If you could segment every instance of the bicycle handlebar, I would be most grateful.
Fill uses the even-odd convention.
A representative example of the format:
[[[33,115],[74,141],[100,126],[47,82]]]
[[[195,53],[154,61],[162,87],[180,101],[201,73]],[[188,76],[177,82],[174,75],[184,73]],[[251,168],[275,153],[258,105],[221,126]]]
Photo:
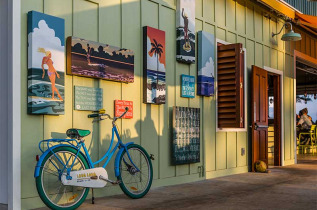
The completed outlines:
[[[88,118],[92,118],[99,117],[99,114],[90,114],[89,113]]]
[[[129,109],[127,106],[125,109],[125,112],[121,115],[118,117],[111,118],[109,114],[98,114],[100,113],[90,114],[89,113],[88,118],[95,118],[99,117],[101,119],[102,116],[106,116],[110,119],[113,119],[114,122],[118,119],[122,118],[128,111]]]

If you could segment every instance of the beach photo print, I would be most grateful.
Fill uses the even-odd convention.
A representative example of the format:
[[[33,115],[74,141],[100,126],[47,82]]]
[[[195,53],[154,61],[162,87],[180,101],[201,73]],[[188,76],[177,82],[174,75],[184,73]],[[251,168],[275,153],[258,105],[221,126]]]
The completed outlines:
[[[30,11],[28,14],[28,26],[27,30],[28,34],[28,97],[28,114],[36,114],[59,115],[64,114],[64,83],[65,61],[64,26],[65,26],[64,19],[48,15],[34,11]]]
[[[144,35],[143,33],[144,45],[144,57],[143,61],[144,75],[143,73],[144,79],[144,94],[143,98],[144,103],[157,104],[165,104],[166,96],[166,83],[165,79],[166,73],[166,56],[165,35],[165,31],[146,26],[143,29]]]

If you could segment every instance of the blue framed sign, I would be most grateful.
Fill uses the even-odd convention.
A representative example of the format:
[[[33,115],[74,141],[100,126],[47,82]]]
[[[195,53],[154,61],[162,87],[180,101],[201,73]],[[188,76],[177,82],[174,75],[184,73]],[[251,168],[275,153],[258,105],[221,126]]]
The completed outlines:
[[[195,78],[194,76],[186,75],[182,74],[181,77],[181,97],[194,98],[195,96]]]

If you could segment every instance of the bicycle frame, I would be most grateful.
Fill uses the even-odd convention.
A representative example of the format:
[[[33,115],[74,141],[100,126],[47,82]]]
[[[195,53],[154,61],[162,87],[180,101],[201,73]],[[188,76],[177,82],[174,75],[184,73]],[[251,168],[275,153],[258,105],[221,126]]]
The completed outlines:
[[[137,171],[141,171],[137,167],[132,160],[127,148],[131,144],[134,142],[130,142],[126,144],[123,143],[118,132],[117,127],[113,124],[112,131],[112,136],[110,145],[107,151],[102,158],[94,162],[93,162],[89,153],[85,145],[84,141],[79,141],[79,142],[75,139],[52,139],[44,140],[39,143],[39,147],[43,153],[40,158],[36,166],[34,175],[35,177],[39,176],[40,169],[43,161],[45,157],[48,153],[52,152],[57,159],[63,166],[63,170],[59,170],[57,166],[53,162],[53,165],[57,168],[61,176],[64,172],[66,168],[68,179],[71,170],[82,148],[83,148],[84,152],[84,156],[88,162],[90,168],[95,168],[96,165],[105,160],[105,162],[102,167],[105,168],[108,164],[117,149],[120,148],[116,156],[115,165],[115,176],[119,176],[120,172],[119,171],[119,165],[120,157],[123,151],[127,152],[128,157],[133,166]],[[65,165],[60,159],[54,152],[53,150],[58,147],[66,147],[71,147],[77,150],[77,153],[72,163],[71,167],[67,167],[71,157],[67,161]],[[40,145],[46,141],[48,149],[44,152],[40,147]],[[52,142],[67,143],[69,144],[61,144],[51,147],[50,144]],[[118,140],[118,141],[112,150],[115,134]],[[69,142],[76,142],[76,145]],[[124,158],[124,162],[127,163],[125,159]]]

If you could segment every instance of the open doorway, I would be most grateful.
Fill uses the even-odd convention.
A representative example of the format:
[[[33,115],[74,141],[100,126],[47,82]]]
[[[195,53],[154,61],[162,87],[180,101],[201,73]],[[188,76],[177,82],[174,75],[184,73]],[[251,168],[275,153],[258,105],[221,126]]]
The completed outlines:
[[[281,166],[281,100],[280,75],[268,71],[268,104],[267,102],[268,110],[268,166]]]
[[[252,97],[251,101],[252,107],[252,126],[251,124],[252,132],[252,171],[256,170],[255,169],[254,165],[257,160],[261,160],[270,166],[279,166],[283,164],[281,158],[282,156],[282,135],[283,131],[282,120],[282,83],[283,78],[282,76],[283,72],[269,68],[263,69],[256,66],[252,66]]]
[[[317,154],[317,92],[317,60],[306,55],[296,53],[295,59],[296,87],[296,152],[298,160],[304,160],[309,159],[313,156]]]

